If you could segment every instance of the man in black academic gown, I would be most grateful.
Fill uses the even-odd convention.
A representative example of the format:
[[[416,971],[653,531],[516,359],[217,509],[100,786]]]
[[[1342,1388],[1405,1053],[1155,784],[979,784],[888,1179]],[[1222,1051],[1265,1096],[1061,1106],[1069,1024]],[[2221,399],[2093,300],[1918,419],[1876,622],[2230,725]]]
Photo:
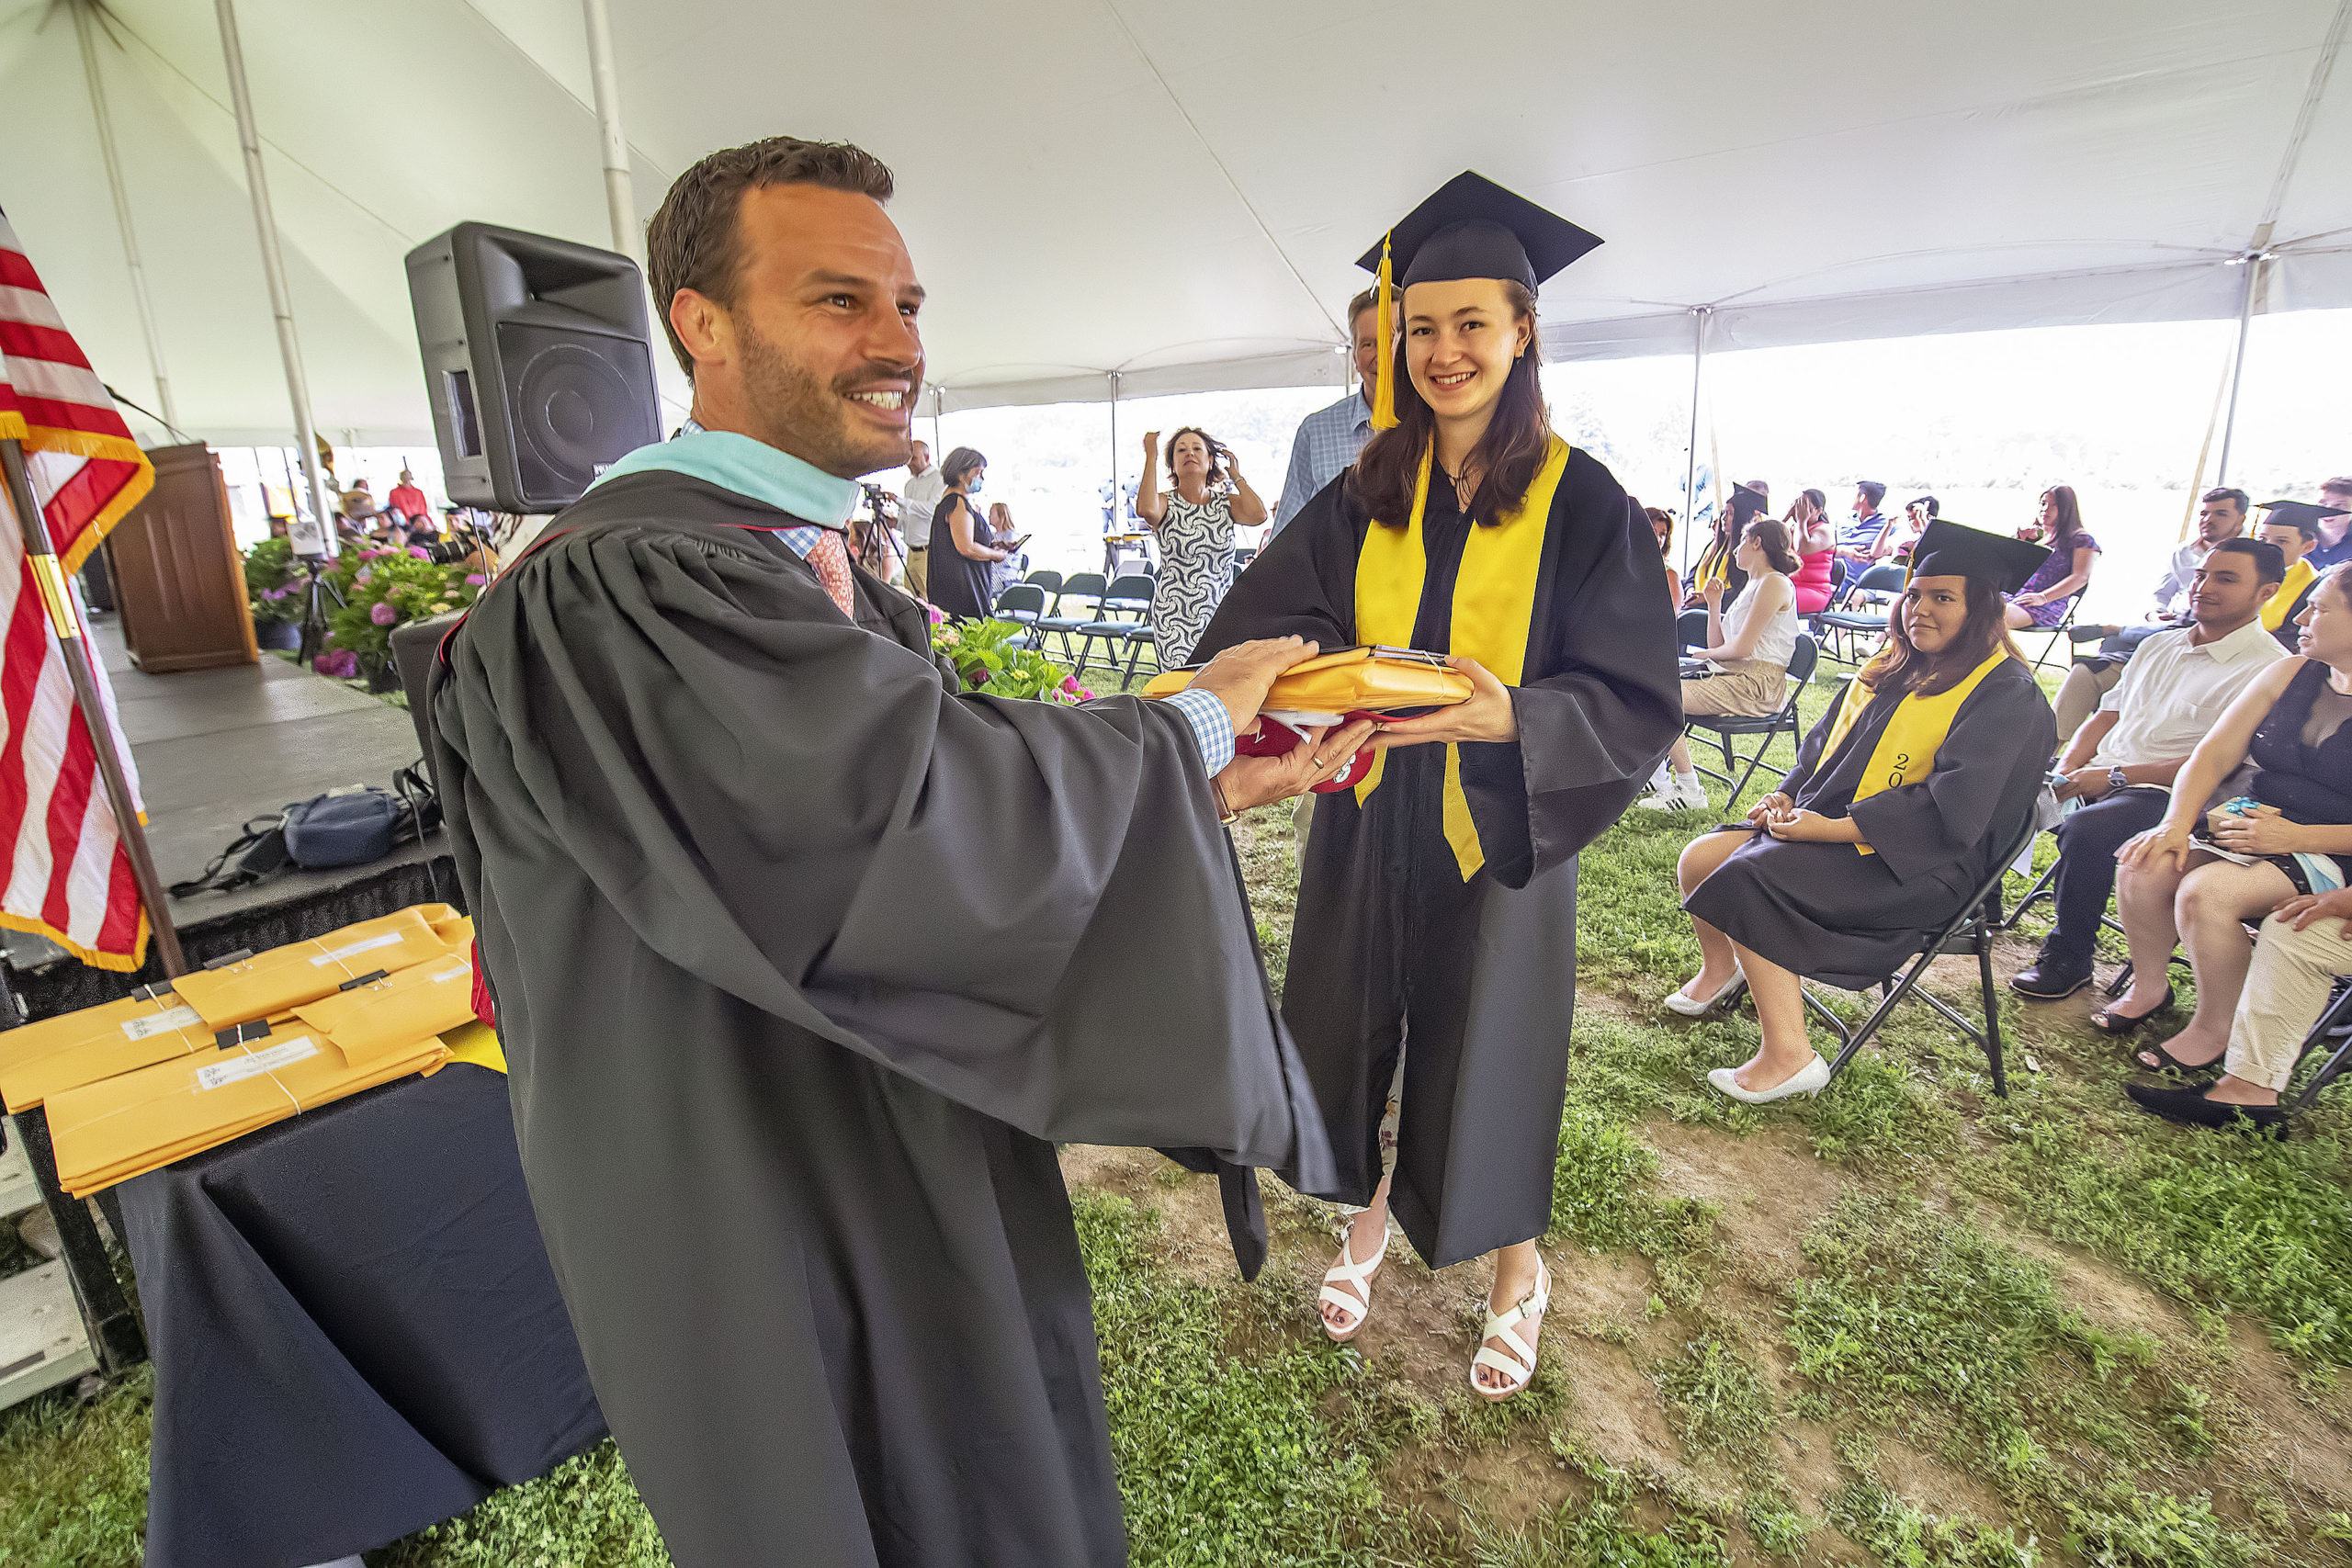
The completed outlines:
[[[1238,649],[1177,706],[1116,698],[1079,707],[961,694],[933,661],[922,607],[847,560],[840,531],[861,500],[855,476],[902,463],[922,367],[912,265],[884,209],[889,172],[858,149],[776,139],[709,156],[674,185],[649,231],[653,288],[696,397],[687,433],[617,463],[506,571],[444,646],[433,694],[457,855],[509,1063],[519,1143],[537,1215],[602,1406],[675,1561],[691,1568],[775,1562],[1103,1568],[1126,1561],[1085,1280],[1052,1140],[1175,1146],[1197,1165],[1329,1167],[1296,1055],[1273,1016],[1223,816],[1329,776],[1307,747],[1272,773],[1230,752],[1273,674],[1303,656],[1297,643]],[[1263,1230],[1249,1188],[1227,1213]]]

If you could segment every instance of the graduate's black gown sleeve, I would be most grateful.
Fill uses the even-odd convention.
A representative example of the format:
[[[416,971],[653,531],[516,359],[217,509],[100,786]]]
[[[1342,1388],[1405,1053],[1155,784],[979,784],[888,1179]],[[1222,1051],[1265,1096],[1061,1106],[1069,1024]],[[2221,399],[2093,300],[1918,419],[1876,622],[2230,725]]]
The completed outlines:
[[[1246,1166],[1317,1165],[1318,1135],[1270,1009],[1234,862],[1182,716],[1122,697],[1077,709],[949,693],[925,657],[824,615],[810,575],[759,548],[731,549],[673,531],[613,526],[536,550],[476,611],[449,648],[454,677],[440,686],[471,747],[464,787],[519,797],[471,818],[492,829],[527,816],[537,831],[495,847],[509,888],[527,886],[533,863],[582,869],[640,942],[705,984],[1041,1139],[1137,1145],[1200,1145]],[[529,988],[572,969],[560,951],[512,962],[484,944],[503,1023],[523,1023],[546,1001]],[[516,920],[503,936],[527,951],[542,927]]]

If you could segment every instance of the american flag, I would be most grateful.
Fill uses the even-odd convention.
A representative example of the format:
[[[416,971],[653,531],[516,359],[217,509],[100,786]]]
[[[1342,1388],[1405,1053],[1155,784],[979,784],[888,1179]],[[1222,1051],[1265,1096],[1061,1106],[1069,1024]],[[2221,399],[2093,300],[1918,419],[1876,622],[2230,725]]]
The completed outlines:
[[[96,968],[134,972],[143,961],[149,926],[103,785],[89,728],[76,706],[66,665],[4,487],[0,487],[0,926],[42,934]],[[62,320],[4,215],[0,215],[0,437],[19,440],[53,548],[69,577],[153,486],[153,469]],[[136,795],[138,785],[102,665],[91,660],[111,738]],[[73,615],[84,615],[77,595],[68,594]]]

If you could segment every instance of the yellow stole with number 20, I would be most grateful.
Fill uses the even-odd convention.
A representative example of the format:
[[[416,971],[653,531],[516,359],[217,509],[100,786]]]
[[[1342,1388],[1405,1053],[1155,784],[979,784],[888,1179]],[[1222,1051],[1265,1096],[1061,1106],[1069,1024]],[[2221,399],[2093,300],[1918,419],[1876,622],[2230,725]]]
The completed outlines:
[[[1449,651],[1474,659],[1508,687],[1521,683],[1537,580],[1554,499],[1572,448],[1555,434],[1522,501],[1492,525],[1473,525],[1465,543],[1453,591]],[[1360,643],[1408,647],[1419,611],[1427,568],[1423,520],[1432,471],[1432,452],[1426,449],[1421,458],[1410,518],[1402,529],[1375,521],[1369,526],[1358,559],[1355,592],[1355,637]],[[1458,746],[1446,745],[1442,829],[1466,882],[1485,864],[1485,857],[1462,785]],[[1354,789],[1360,807],[1381,784],[1385,752],[1376,754],[1371,772]]]
[[[1916,783],[1927,778],[1961,706],[1980,682],[2009,656],[1998,649],[1953,687],[1935,696],[1904,695],[1876,744],[1852,799],[1857,802],[1881,792]],[[1838,708],[1820,767],[1826,770],[1874,695],[1856,679],[1848,685]],[[1855,846],[1862,855],[1875,852],[1868,844]]]

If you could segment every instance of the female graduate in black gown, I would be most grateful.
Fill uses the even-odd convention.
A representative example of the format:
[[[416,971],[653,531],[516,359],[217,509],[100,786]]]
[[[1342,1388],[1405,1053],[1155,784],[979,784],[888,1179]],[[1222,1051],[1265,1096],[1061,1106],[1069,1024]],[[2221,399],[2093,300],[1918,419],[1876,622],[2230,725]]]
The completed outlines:
[[[1372,780],[1319,799],[1306,851],[1283,1007],[1329,1128],[1340,1179],[1311,1194],[1363,1206],[1321,1296],[1328,1332],[1346,1339],[1366,1322],[1392,1206],[1408,1239],[1432,1268],[1497,1253],[1487,1333],[1469,1372],[1474,1390],[1491,1400],[1525,1385],[1548,1281],[1532,1240],[1548,1228],[1573,1005],[1577,852],[1620,817],[1679,729],[1679,681],[1663,567],[1645,519],[1600,463],[1550,432],[1537,379],[1536,287],[1599,241],[1473,175],[1461,175],[1391,231],[1393,265],[1403,270],[1404,337],[1375,400],[1375,434],[1355,468],[1325,489],[1241,575],[1196,649],[1196,659],[1251,638],[1297,632],[1330,646],[1386,642],[1449,654],[1476,688],[1468,703],[1390,727]],[[1401,1053],[1403,1065],[1395,1169],[1384,1179],[1380,1128]]]
[[[1808,1044],[1799,976],[1863,989],[1900,969],[1989,874],[2034,809],[2057,740],[2052,712],[2005,626],[2003,592],[2024,582],[2047,550],[1939,520],[1920,539],[1915,570],[1891,615],[1887,643],[1808,736],[1781,787],[1747,813],[1752,831],[1721,830],[1694,839],[1681,856],[1678,877],[1704,955],[1704,967],[1668,1005],[1694,1017],[1747,989],[1754,997],[1763,1039],[1747,1063],[1709,1074],[1719,1091],[1751,1103],[1816,1092],[1829,1081],[1829,1066]]]

